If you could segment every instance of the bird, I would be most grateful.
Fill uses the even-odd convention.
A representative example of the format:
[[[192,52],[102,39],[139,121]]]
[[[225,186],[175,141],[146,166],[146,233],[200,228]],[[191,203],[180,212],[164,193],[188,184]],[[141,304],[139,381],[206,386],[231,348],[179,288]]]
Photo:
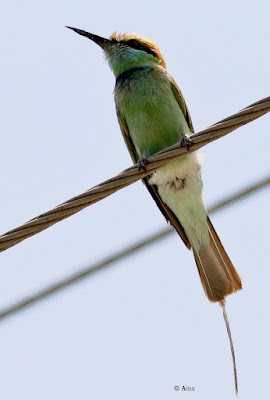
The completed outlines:
[[[114,96],[118,120],[123,137],[132,159],[140,168],[144,168],[150,156],[178,142],[188,145],[190,141],[189,137],[194,131],[192,120],[185,101],[180,89],[167,70],[164,58],[158,46],[151,40],[135,33],[120,33],[114,32],[109,39],[75,28],[68,26],[66,27],[89,39],[101,47],[116,80],[114,91]],[[203,288],[208,299],[212,302],[218,302],[223,308],[223,313],[230,341],[233,358],[235,366],[235,359],[229,324],[225,308],[225,297],[242,289],[242,281],[225,250],[210,220],[202,198],[203,184],[201,174],[201,163],[198,151],[193,151],[170,162],[143,179],[145,185],[164,217],[177,232],[188,249],[192,250]],[[237,388],[236,366],[235,368],[236,392]]]

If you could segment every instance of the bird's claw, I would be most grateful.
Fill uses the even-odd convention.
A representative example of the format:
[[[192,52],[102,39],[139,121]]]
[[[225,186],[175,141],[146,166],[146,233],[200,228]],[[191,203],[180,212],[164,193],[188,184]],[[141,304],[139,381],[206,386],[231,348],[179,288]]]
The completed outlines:
[[[181,146],[186,146],[189,151],[189,148],[192,143],[192,139],[191,141],[190,135],[186,134],[185,134],[181,140]]]
[[[146,171],[146,165],[150,163],[149,162],[146,158],[142,157],[143,158],[140,158],[137,162],[139,172],[143,171],[141,170]]]

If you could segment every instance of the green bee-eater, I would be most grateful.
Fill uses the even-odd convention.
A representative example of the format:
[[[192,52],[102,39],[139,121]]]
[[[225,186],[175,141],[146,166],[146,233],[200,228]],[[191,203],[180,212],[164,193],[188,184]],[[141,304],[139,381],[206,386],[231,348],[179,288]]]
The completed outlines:
[[[74,28],[68,27],[77,33],[90,39],[101,47],[116,78],[114,94],[118,119],[123,136],[134,163],[138,163],[143,166],[148,157],[188,137],[189,133],[194,132],[192,122],[184,99],[179,88],[167,71],[164,59],[157,45],[152,41],[136,34],[114,34],[108,39]],[[208,299],[213,302],[219,302],[223,308],[223,313],[230,341],[234,370],[236,392],[238,391],[236,365],[232,339],[228,320],[225,308],[225,296],[242,289],[241,279],[229,258],[207,214],[202,198],[203,183],[201,177],[201,167],[197,151],[175,160],[143,179],[146,186],[166,220],[173,226],[184,242],[188,249],[192,248],[202,284]]]
[[[141,162],[153,154],[182,140],[184,136],[194,132],[191,118],[184,99],[179,88],[167,71],[164,59],[157,45],[150,40],[136,34],[114,34],[108,39],[74,28],[68,27],[76,32],[92,40],[101,47],[116,78],[114,94],[118,119],[123,136],[134,163]],[[165,218],[176,230],[188,248],[192,248],[202,284],[208,299],[213,302],[223,301],[226,296],[242,288],[241,279],[224,249],[219,238],[210,221],[202,199],[202,190],[201,167],[197,151],[192,153],[171,162],[143,180],[146,186]]]

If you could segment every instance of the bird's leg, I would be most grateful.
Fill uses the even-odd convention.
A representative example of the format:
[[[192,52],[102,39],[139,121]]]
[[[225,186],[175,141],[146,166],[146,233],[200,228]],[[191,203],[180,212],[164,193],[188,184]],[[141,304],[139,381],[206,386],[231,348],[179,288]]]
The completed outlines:
[[[146,165],[150,163],[149,162],[146,158],[142,157],[138,159],[137,163],[139,172],[143,170],[144,171],[146,171]]]
[[[192,143],[192,141],[190,137],[190,135],[186,134],[185,134],[181,140],[181,142],[180,140],[181,146],[186,146],[189,152],[189,148]]]

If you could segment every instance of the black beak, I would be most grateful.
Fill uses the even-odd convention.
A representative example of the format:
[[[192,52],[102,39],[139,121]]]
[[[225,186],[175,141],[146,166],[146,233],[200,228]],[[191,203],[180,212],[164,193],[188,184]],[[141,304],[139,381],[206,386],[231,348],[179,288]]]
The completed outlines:
[[[110,39],[108,39],[104,38],[94,34],[86,32],[86,31],[75,28],[68,26],[65,27],[74,31],[80,35],[84,36],[95,42],[97,44],[103,49],[104,49],[113,43],[112,42]]]

